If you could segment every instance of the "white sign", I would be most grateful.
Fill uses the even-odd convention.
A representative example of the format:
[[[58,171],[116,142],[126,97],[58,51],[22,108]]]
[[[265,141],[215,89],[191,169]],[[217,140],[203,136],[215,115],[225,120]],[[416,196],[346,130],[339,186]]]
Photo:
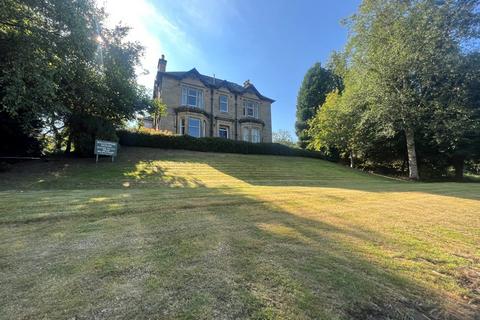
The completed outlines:
[[[98,163],[98,156],[100,155],[111,156],[112,158],[112,163],[114,158],[117,154],[118,144],[115,142],[108,141],[104,140],[95,140],[95,144],[94,153],[96,156],[96,160]]]

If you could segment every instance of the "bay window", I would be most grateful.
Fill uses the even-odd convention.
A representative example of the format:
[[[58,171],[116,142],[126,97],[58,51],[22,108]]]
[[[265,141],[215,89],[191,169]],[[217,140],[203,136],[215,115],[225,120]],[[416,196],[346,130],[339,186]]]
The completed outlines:
[[[251,142],[255,143],[259,143],[260,141],[260,130],[257,128],[251,128]]]
[[[190,117],[188,120],[188,135],[199,138],[200,137],[202,136],[202,131],[201,120],[197,118]]]
[[[185,133],[185,118],[181,118],[180,123],[180,134],[184,135]]]
[[[249,137],[249,129],[247,128],[243,128],[242,131],[242,140],[248,142],[250,140]]]
[[[256,143],[260,143],[261,141],[261,131],[259,128],[253,127],[246,127],[242,128],[242,140],[248,142]]]

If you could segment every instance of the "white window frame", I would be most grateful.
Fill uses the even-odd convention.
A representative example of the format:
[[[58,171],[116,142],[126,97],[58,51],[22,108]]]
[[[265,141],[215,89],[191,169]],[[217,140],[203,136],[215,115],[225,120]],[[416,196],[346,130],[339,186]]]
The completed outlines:
[[[221,133],[219,132],[224,130],[226,132],[226,136],[225,138],[227,139],[231,138],[229,136],[229,131],[230,131],[228,126],[224,125],[219,125],[218,132],[218,136],[222,138],[223,138],[220,134]]]
[[[180,117],[180,134],[185,135],[186,131],[186,119],[182,117],[181,119]]]
[[[252,127],[250,131],[251,133],[251,142],[256,143],[260,143],[261,141],[261,133],[259,128]]]
[[[249,142],[250,140],[250,129],[248,127],[244,127],[243,129],[242,127],[242,140],[246,142]]]
[[[223,94],[222,94],[220,95],[219,96],[219,106],[220,112],[228,113],[228,96]],[[224,100],[226,101],[222,102],[222,98],[226,99]],[[222,104],[225,108],[222,109]]]
[[[204,99],[203,90],[197,88],[185,86],[182,86],[181,95],[181,105],[203,109],[204,107]],[[195,99],[195,103],[194,104],[190,104],[189,102],[189,98],[193,98]]]
[[[188,120],[188,135],[198,138],[202,137],[203,130],[202,129],[202,120],[198,118],[193,117],[189,117]],[[198,128],[198,136],[192,135],[190,130],[192,126],[193,121],[198,121],[198,126],[194,126],[192,127]]]
[[[259,105],[257,102],[251,101],[245,101],[244,104],[244,116],[255,118],[257,118],[258,120],[259,114]]]

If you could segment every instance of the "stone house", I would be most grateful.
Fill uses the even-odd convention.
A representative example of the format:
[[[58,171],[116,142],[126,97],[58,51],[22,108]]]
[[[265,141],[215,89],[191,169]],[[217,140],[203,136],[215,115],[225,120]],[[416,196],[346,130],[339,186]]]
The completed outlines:
[[[184,72],[166,72],[166,62],[163,54],[158,63],[158,70],[154,85],[154,98],[160,98],[168,107],[168,114],[160,119],[160,129],[177,134],[186,134],[196,137],[216,137],[253,142],[272,142],[271,105],[275,100],[263,96],[250,81],[246,80],[243,86],[235,83],[200,74],[195,68]],[[145,122],[145,127],[152,127],[152,120],[147,118]]]

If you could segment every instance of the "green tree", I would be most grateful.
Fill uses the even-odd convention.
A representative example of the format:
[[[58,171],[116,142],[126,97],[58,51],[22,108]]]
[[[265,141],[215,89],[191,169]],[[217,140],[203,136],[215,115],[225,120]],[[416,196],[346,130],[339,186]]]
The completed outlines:
[[[93,147],[92,140],[98,137],[115,138],[114,127],[133,117],[139,92],[135,76],[135,66],[139,64],[142,48],[139,44],[125,41],[129,28],[121,26],[110,29],[102,25],[105,18],[104,10],[97,8],[94,0],[78,0],[74,1],[54,0],[50,1],[34,0],[7,0],[1,3],[0,17],[0,112],[12,120],[7,123],[18,126],[14,129],[32,137],[31,132],[43,131],[55,136],[57,148],[61,146],[66,136],[66,151],[70,152],[72,143],[77,153],[89,153]]]
[[[101,33],[102,39],[98,46],[97,53],[101,53],[102,60],[94,64],[78,64],[72,67],[72,74],[74,86],[70,86],[71,91],[68,91],[63,102],[68,107],[62,115],[68,134],[66,152],[70,152],[72,143],[77,154],[92,154],[93,150],[94,140],[98,138],[116,140],[115,129],[120,126],[126,121],[132,120],[139,106],[139,99],[142,99],[142,90],[136,82],[135,66],[139,64],[139,58],[143,49],[139,44],[125,41],[129,31],[128,27],[118,26],[111,30],[105,28]]]
[[[441,125],[434,138],[448,157],[455,170],[455,175],[458,180],[463,179],[464,168],[466,160],[478,161],[480,157],[480,64],[480,51],[467,53],[463,58],[459,74],[461,78],[458,88],[458,103],[466,107],[467,112],[454,115],[461,118],[462,121],[456,121],[461,127],[453,129],[446,127],[456,135],[451,135],[447,138],[446,134],[451,134],[443,128],[445,124]]]
[[[323,104],[328,93],[336,89],[337,80],[332,72],[322,67],[320,63],[315,63],[307,72],[302,83],[297,97],[296,116],[296,123],[295,125],[300,147],[305,148],[311,138],[308,133],[308,122],[315,114],[318,108]]]
[[[361,133],[360,127],[358,122],[359,116],[358,111],[361,109],[354,107],[349,102],[349,92],[344,92],[342,96],[337,89],[327,95],[325,102],[317,112],[314,118],[309,121],[309,134],[312,138],[309,143],[308,147],[317,150],[321,150],[327,153],[332,153],[333,150],[340,153],[340,156],[349,158],[351,167],[354,167],[354,159],[359,150],[359,137]]]
[[[39,136],[37,133],[49,123],[54,123],[59,113],[63,111],[64,107],[59,101],[60,92],[62,88],[60,84],[62,74],[66,73],[67,61],[75,62],[92,54],[94,50],[93,42],[86,41],[89,33],[88,26],[85,22],[85,17],[93,15],[94,7],[90,1],[69,1],[53,0],[48,2],[37,0],[6,0],[1,3],[0,18],[0,89],[0,111],[4,117],[9,119],[10,131],[36,140]],[[10,139],[6,136],[2,135],[2,139]]]
[[[153,119],[153,123],[155,130],[159,130],[161,118],[166,115],[167,115],[167,105],[163,102],[161,98],[154,98],[151,103],[151,106],[150,113]]]
[[[399,131],[405,135],[409,167],[409,177],[414,180],[419,178],[416,144],[417,136],[424,131],[440,129],[442,122],[448,124],[443,127],[452,138],[462,136],[466,125],[465,118],[470,116],[457,93],[459,84],[459,62],[461,58],[461,45],[467,38],[477,36],[479,19],[475,9],[479,1],[449,1],[417,0],[403,1],[365,0],[360,7],[359,12],[349,20],[351,35],[347,47],[351,59],[350,76],[358,84],[354,87],[361,93],[356,95],[363,99],[369,110],[363,114],[377,122],[379,134],[394,135]]]

